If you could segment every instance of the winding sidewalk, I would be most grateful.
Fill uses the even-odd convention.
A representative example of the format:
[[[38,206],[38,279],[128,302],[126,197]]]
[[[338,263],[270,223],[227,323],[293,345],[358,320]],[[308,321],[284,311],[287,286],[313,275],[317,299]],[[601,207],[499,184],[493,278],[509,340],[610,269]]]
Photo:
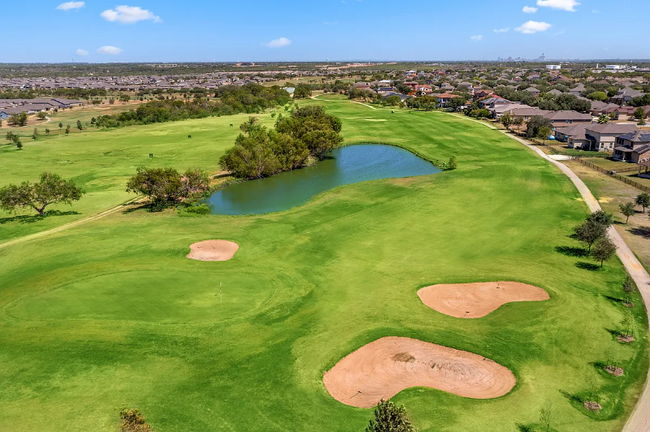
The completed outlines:
[[[646,306],[650,305],[650,276],[642,265],[613,226],[608,231],[610,238],[617,248],[617,255],[636,284],[643,298],[650,321],[650,309]],[[601,210],[599,203],[581,179],[567,166],[549,157],[542,151],[520,138],[500,131],[506,135],[518,141],[535,152],[541,157],[559,168],[574,184],[592,212]],[[650,372],[644,390],[632,414],[623,428],[623,432],[650,432]]]

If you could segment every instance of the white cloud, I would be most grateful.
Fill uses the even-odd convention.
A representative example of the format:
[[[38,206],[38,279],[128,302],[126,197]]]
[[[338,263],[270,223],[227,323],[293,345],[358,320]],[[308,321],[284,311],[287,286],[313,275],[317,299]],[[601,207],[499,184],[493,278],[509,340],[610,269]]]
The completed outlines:
[[[536,13],[538,10],[538,8],[529,6],[524,6],[522,11],[525,13]]]
[[[496,29],[495,28],[494,33],[500,34],[501,33],[506,33],[511,29],[509,28],[503,28],[501,29]]]
[[[266,44],[264,44],[268,47],[273,48],[277,48],[287,46],[291,44],[291,42],[288,38],[284,37],[280,37],[282,38],[275,39]]]
[[[85,50],[81,49],[77,49],[76,51],[76,55],[79,56],[85,56],[89,55],[89,52]]]
[[[101,46],[97,51],[98,54],[109,55],[117,55],[123,52],[124,51],[120,48],[112,46]]]
[[[481,41],[483,39],[483,35],[475,35],[470,37],[470,39],[473,41]]]
[[[544,7],[550,7],[550,8],[562,10],[574,12],[576,6],[581,5],[575,0],[537,0],[537,6]]]
[[[139,7],[135,7],[122,5],[115,8],[115,10],[110,9],[105,11],[100,14],[103,18],[110,22],[119,22],[125,24],[131,24],[145,20],[151,20],[154,22],[162,22],[159,16],[157,16],[152,12],[148,10],[142,9]]]
[[[336,25],[339,23],[336,21],[332,22],[324,22],[324,25]]]
[[[70,10],[77,9],[84,7],[85,3],[86,2],[76,1],[70,1],[61,4],[55,9],[59,10],[63,10],[66,11]]]
[[[552,27],[552,25],[544,22],[529,21],[514,29],[517,31],[526,34],[532,34],[545,31]]]

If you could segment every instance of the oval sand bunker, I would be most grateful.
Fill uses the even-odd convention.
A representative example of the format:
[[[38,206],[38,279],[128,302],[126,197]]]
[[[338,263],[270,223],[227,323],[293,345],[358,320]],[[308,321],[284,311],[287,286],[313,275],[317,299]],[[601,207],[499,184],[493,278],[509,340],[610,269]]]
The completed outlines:
[[[382,399],[387,400],[406,388],[420,386],[429,387],[470,398],[483,399],[500,397],[508,393],[517,384],[514,374],[507,368],[479,355],[409,338],[397,337],[384,337],[362,347],[339,361],[331,370],[326,372],[323,379],[325,387],[334,398],[347,405],[362,408],[370,408],[376,406]]]
[[[191,252],[186,257],[190,259],[204,261],[226,261],[232,258],[239,248],[238,244],[233,242],[222,240],[208,240],[196,243],[195,243],[190,246]]]
[[[453,284],[443,284],[426,287],[419,290],[417,294],[425,305],[444,314],[459,318],[482,318],[508,302],[533,301],[541,301],[550,299],[549,295],[545,290],[531,285],[515,282],[489,282],[487,283]]]

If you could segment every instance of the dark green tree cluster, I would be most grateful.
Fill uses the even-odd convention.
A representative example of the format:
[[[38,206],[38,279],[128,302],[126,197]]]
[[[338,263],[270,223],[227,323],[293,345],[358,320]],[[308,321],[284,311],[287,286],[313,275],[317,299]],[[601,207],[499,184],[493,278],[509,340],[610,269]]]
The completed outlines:
[[[188,170],[182,175],[175,168],[151,168],[139,167],[135,175],[131,177],[127,184],[127,191],[144,195],[151,200],[151,208],[155,211],[159,211],[166,208],[175,206],[186,200],[198,197],[204,195],[209,189],[209,179],[207,174],[200,169]]]
[[[39,215],[43,216],[48,205],[61,203],[71,205],[73,201],[78,201],[84,193],[80,188],[76,186],[72,180],[66,180],[55,174],[46,172],[40,175],[40,181],[37,183],[24,182],[19,185],[11,184],[0,189],[0,208],[9,212],[14,212],[20,209],[29,208],[36,210]]]
[[[406,102],[407,107],[414,109],[420,109],[428,111],[435,110],[438,106],[438,99],[434,96],[426,95],[407,99]]]
[[[290,116],[278,118],[274,130],[258,125],[256,118],[250,118],[248,122],[239,126],[243,133],[238,136],[235,142],[235,146],[228,150],[220,160],[221,167],[238,177],[251,179],[266,177],[281,172],[303,167],[311,156],[320,160],[325,158],[326,154],[341,145],[342,141],[340,134],[342,125],[339,119],[326,113],[319,105],[295,109]]]
[[[534,116],[530,118],[527,124],[526,131],[526,137],[531,138],[546,138],[552,131],[553,124],[550,119],[539,116]]]
[[[530,106],[535,106],[541,109],[550,110],[572,110],[584,113],[589,113],[591,109],[591,105],[590,101],[581,99],[574,95],[566,93],[557,96],[547,93],[543,93],[537,98],[530,93],[525,91],[519,91],[504,87],[498,87],[494,92],[499,96],[512,101],[517,101]]]
[[[215,93],[215,100],[208,100],[208,98],[200,98],[186,101],[182,100],[165,99],[142,104],[136,109],[114,115],[99,116],[94,124],[99,127],[114,127],[158,123],[215,116],[230,115],[241,113],[257,113],[262,112],[266,109],[275,107],[289,103],[291,99],[288,93],[277,86],[266,87],[255,84],[247,84],[241,87],[235,86],[222,86]]]
[[[303,99],[308,98],[312,96],[312,89],[310,85],[300,83],[302,84],[298,84],[295,88],[294,95],[294,99]]]
[[[21,127],[26,125],[27,124],[27,120],[28,118],[26,112],[22,112],[19,114],[15,114],[11,115],[7,121],[10,126],[14,126]]]
[[[5,138],[13,144],[19,149],[22,149],[23,146],[19,136],[15,133],[10,131],[8,133],[7,131]]]
[[[613,216],[600,210],[589,215],[585,221],[574,229],[576,239],[587,246],[587,251],[595,260],[600,262],[602,268],[604,261],[608,260],[615,254],[616,247],[613,243],[607,236],[607,231],[613,222]]]
[[[382,400],[375,409],[374,414],[374,420],[370,420],[368,427],[366,428],[366,432],[415,432],[416,430],[411,422],[404,406],[396,404],[390,401],[384,401]]]

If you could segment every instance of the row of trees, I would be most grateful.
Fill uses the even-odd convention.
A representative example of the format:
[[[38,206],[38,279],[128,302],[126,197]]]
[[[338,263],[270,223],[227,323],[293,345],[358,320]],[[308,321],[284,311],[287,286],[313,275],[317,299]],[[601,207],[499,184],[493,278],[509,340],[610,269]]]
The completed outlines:
[[[292,101],[290,95],[284,90],[277,86],[267,87],[255,84],[247,84],[243,86],[223,86],[216,90],[214,100],[207,98],[196,98],[192,100],[175,100],[167,99],[149,102],[141,105],[136,109],[114,115],[107,115],[98,117],[95,123],[97,127],[115,127],[166,122],[214,116],[231,115],[241,113],[259,113],[267,109],[287,104]]]
[[[517,101],[530,106],[535,106],[541,109],[548,110],[572,110],[584,113],[589,113],[591,109],[591,103],[586,100],[580,99],[572,94],[566,93],[556,96],[549,93],[542,93],[537,97],[526,91],[520,91],[505,87],[498,87],[494,92],[499,96],[512,101]]]
[[[339,119],[326,113],[320,105],[295,109],[288,117],[279,116],[273,129],[269,129],[258,124],[257,118],[252,117],[245,123],[240,126],[242,133],[237,138],[234,146],[225,153],[220,160],[221,167],[238,177],[251,179],[266,177],[281,172],[291,170],[305,166],[311,158],[324,159],[327,153],[340,146],[343,140],[340,134],[342,125]]]

